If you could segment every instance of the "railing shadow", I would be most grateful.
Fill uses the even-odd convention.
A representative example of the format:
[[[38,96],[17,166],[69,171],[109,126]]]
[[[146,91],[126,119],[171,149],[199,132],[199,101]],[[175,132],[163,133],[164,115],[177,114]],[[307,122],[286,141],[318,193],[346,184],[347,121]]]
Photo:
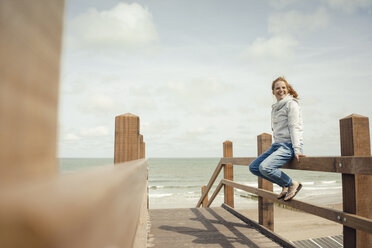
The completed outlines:
[[[233,243],[238,243],[249,247],[258,248],[258,246],[248,237],[243,233],[236,228],[252,228],[250,225],[227,221],[213,209],[209,208],[207,210],[215,219],[207,218],[203,213],[201,209],[191,209],[192,213],[197,217],[195,218],[190,218],[191,221],[195,221],[199,223],[206,228],[203,228],[176,226],[163,225],[158,228],[160,229],[175,232],[185,235],[193,236],[196,238],[191,242],[201,244],[214,244],[218,245],[222,247],[235,247]],[[228,232],[223,232],[220,230],[228,230]],[[226,233],[233,234],[231,236]],[[220,226],[218,229],[217,225]]]

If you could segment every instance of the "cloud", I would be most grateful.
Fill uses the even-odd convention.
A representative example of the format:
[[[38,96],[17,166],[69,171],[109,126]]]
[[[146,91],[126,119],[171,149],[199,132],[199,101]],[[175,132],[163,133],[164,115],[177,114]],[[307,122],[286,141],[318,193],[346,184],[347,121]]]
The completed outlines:
[[[315,13],[311,14],[303,14],[297,11],[292,11],[286,12],[276,13],[270,16],[268,20],[268,31],[273,34],[278,35],[286,34],[295,35],[299,35],[315,31],[324,28],[328,25],[329,19],[327,12],[324,8],[319,8]]]
[[[175,129],[179,126],[179,122],[175,120],[166,120],[162,119],[158,120],[157,119],[150,122],[152,123],[146,122],[142,122],[141,124],[140,131],[147,139],[147,137],[154,138],[164,138]]]
[[[88,99],[80,105],[80,109],[85,112],[93,113],[102,112],[100,113],[105,113],[109,111],[113,111],[115,107],[115,104],[113,99],[107,96],[103,95],[97,95],[99,94],[88,97]]]
[[[226,106],[224,107],[219,105],[217,106],[215,102],[211,102],[211,103],[204,105],[199,108],[200,113],[204,114],[203,115],[203,116],[214,117],[224,115],[224,114],[228,114],[230,111],[228,107]]]
[[[80,79],[75,79],[74,81],[70,82],[68,80],[64,80],[64,83],[61,84],[61,90],[63,94],[79,94],[85,91],[87,89],[83,80],[79,78]]]
[[[189,136],[199,136],[204,135],[211,132],[210,131],[210,130],[204,127],[195,127],[197,128],[192,128],[188,130],[187,130],[186,134]]]
[[[279,59],[283,61],[290,59],[294,57],[296,49],[299,45],[299,41],[295,38],[327,27],[329,20],[327,12],[324,8],[319,8],[315,13],[309,14],[304,14],[297,11],[291,11],[275,13],[268,17],[268,32],[273,35],[269,38],[258,38],[249,45],[242,53],[242,57],[249,60],[262,59],[262,60]]]
[[[372,6],[372,0],[320,0],[319,2],[327,4],[329,7],[334,9],[343,11],[346,13],[351,14],[360,9],[367,9]],[[271,6],[277,9],[282,9],[295,4],[303,2],[308,2],[304,0],[270,0],[269,2],[270,6]]]
[[[63,139],[65,141],[73,141],[80,140],[80,137],[72,133],[68,133],[68,135],[67,133]]]
[[[159,93],[165,94],[169,97],[173,98],[177,102],[182,102],[186,104],[195,104],[199,106],[200,103],[205,103],[210,99],[215,97],[220,96],[229,91],[234,87],[229,85],[215,77],[202,77],[200,78],[195,78],[188,80],[179,79],[175,80],[169,81],[166,86],[159,88]]]
[[[322,1],[327,3],[331,8],[344,11],[345,13],[349,13],[349,14],[353,13],[359,9],[364,9],[368,8],[372,6],[372,0],[322,0]]]
[[[103,126],[96,126],[98,127],[88,128],[84,128],[80,130],[80,132],[81,136],[88,137],[96,137],[105,136],[109,135],[109,132],[107,128]]]
[[[121,48],[134,47],[148,44],[158,40],[158,34],[155,26],[153,22],[151,13],[140,5],[136,3],[129,4],[125,3],[120,3],[111,9],[104,11],[99,11],[93,8],[73,19],[68,25],[71,29],[70,36],[65,40],[71,44],[79,45],[82,47],[91,47],[95,48],[112,47],[117,47]]]
[[[276,8],[283,8],[287,6],[295,3],[299,1],[297,0],[272,0],[268,3],[272,6]]]
[[[157,110],[158,109],[157,104],[154,100],[155,99],[148,98],[141,96],[140,97],[136,97],[138,98],[134,100],[132,105],[130,105],[130,109],[135,112],[152,112]]]
[[[248,47],[243,53],[243,58],[252,59],[283,59],[292,57],[294,54],[294,49],[298,46],[298,42],[293,37],[289,36],[275,36],[268,39],[258,38],[251,44]]]

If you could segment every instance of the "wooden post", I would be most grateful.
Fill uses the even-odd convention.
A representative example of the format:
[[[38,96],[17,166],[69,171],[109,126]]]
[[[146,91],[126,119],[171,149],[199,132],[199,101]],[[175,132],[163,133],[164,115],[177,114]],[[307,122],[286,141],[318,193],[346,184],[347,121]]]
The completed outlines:
[[[203,208],[207,207],[208,199],[208,193],[205,198],[204,198],[202,203],[202,207],[205,207]],[[205,192],[206,188],[206,186],[202,186],[201,193],[203,194]]]
[[[132,114],[128,113],[122,115],[116,116],[115,121],[115,141],[114,164],[138,159],[140,158],[140,147],[139,128],[140,126],[139,117]]]
[[[145,142],[143,142],[143,135],[141,134],[139,134],[139,155],[141,159],[145,158]],[[149,209],[149,189],[148,185],[146,186],[147,190],[147,196],[145,200],[146,200],[147,209]],[[147,169],[147,176],[146,180],[148,184],[148,167]]]
[[[372,186],[372,176],[368,175],[348,174],[342,174],[343,206],[343,211],[345,212],[355,214],[372,219],[372,197],[370,193]],[[369,121],[368,118],[357,114],[353,114],[340,120],[341,156],[371,156],[370,145]],[[344,247],[372,247],[372,235],[367,233],[344,226],[343,229]]]
[[[259,223],[272,231],[274,231],[274,209],[273,202],[269,200],[265,199],[261,197],[258,197],[259,222]],[[266,133],[261,133],[263,134],[257,136],[257,153],[259,157],[262,153],[263,153],[271,146],[272,142],[272,137],[271,135]],[[260,177],[258,177],[258,188],[264,189],[269,191],[273,191],[273,184],[270,182]]]
[[[139,134],[139,146],[140,152],[139,150],[140,158],[145,158],[145,142],[143,140],[143,135],[141,134]]]
[[[141,158],[145,158],[146,156],[146,149],[145,146],[146,148],[145,144],[147,143],[143,142],[142,141],[141,148]]]
[[[138,137],[138,147],[137,145],[138,149],[138,159],[140,159],[142,154],[142,147],[143,137],[139,132]]]
[[[46,1],[24,1],[0,0],[0,7],[0,130],[0,183],[11,180],[23,180],[27,178],[36,178],[58,174],[56,155],[57,127],[57,111],[62,33],[64,0]]]
[[[225,185],[224,188],[224,203],[228,205],[233,208],[234,206],[234,191],[233,187]],[[223,157],[229,157],[229,158],[233,157],[233,153],[232,142],[230,141],[225,141],[223,144]],[[231,164],[225,164],[224,167],[224,179],[230,180],[233,181],[233,165]]]

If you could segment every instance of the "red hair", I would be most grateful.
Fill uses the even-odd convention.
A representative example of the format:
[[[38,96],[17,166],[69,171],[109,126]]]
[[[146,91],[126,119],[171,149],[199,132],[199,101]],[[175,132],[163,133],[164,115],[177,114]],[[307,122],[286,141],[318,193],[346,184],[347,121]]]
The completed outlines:
[[[285,84],[288,90],[288,93],[291,94],[294,98],[298,99],[298,94],[289,83],[288,83],[284,77],[279,77],[273,81],[272,84],[272,90],[274,90],[275,86],[276,83],[280,81],[283,81]]]

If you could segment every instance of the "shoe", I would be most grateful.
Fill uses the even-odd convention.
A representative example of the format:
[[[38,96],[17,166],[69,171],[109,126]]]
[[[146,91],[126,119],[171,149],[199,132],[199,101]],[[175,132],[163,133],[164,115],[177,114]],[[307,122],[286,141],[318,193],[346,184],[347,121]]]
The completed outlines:
[[[281,192],[278,196],[277,199],[281,199],[285,197],[288,191],[288,187],[282,187],[282,191]]]
[[[296,181],[293,181],[291,185],[290,185],[287,193],[284,199],[284,201],[288,201],[295,197],[298,192],[299,192],[302,187],[302,184]]]

